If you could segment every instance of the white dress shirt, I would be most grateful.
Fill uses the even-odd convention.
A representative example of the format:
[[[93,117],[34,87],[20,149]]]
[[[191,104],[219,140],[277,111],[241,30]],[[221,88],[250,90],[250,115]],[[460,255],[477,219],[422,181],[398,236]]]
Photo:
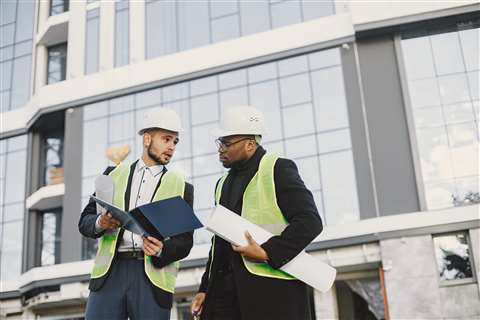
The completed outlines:
[[[143,160],[140,158],[136,165],[132,179],[130,195],[129,210],[133,209],[144,204],[150,203],[154,195],[155,189],[159,182],[164,172],[164,165],[158,165],[147,167]],[[143,250],[143,242],[142,237],[127,230],[125,230],[119,245],[118,250],[119,252],[130,251],[138,251]],[[102,229],[98,226],[99,219],[97,219],[97,230],[101,231]],[[160,251],[157,256],[162,252]]]

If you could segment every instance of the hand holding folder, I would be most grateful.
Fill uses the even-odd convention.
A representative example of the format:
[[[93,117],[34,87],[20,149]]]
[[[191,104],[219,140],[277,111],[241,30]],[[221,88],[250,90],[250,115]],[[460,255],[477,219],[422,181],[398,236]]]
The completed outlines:
[[[94,196],[91,196],[91,199],[111,213],[112,216],[120,222],[121,227],[143,237],[152,236],[160,240],[197,229],[203,226],[194,213],[191,207],[179,196],[146,204],[127,212],[113,205]]]

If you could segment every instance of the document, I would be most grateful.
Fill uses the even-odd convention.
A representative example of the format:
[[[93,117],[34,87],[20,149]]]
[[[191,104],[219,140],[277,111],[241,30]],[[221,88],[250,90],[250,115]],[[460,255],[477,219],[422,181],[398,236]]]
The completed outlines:
[[[121,227],[143,237],[152,236],[160,240],[203,227],[201,223],[195,215],[191,207],[179,196],[146,204],[133,209],[127,212],[95,196],[90,196],[93,200],[107,210],[115,219],[119,220]]]
[[[95,180],[95,196],[100,199],[107,202],[112,202],[114,190],[114,185],[113,180],[110,176],[106,175],[99,175]],[[102,206],[97,203],[97,212],[104,213],[107,211]]]
[[[243,246],[247,245],[247,241],[244,234],[246,230],[251,234],[254,240],[260,244],[266,241],[274,235],[270,232],[254,224],[230,210],[220,205],[218,205],[214,210],[206,224],[207,229],[230,243]],[[300,280],[318,290],[324,292],[328,291],[332,286],[336,276],[336,270],[327,264],[315,258],[304,251],[279,269]]]

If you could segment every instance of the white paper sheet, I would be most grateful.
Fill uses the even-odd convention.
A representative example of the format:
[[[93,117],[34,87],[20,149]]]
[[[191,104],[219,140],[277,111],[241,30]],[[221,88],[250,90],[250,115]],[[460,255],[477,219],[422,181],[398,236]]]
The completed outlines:
[[[255,241],[261,244],[273,236],[270,232],[254,224],[219,204],[214,210],[211,215],[205,226],[210,231],[233,244],[243,246],[247,244],[244,233],[248,230]],[[320,261],[304,251],[282,267],[280,269],[318,290],[324,292],[328,291],[332,286],[336,276],[336,270],[324,262]]]
[[[97,198],[102,200],[108,203],[111,203],[113,199],[114,187],[114,185],[112,177],[105,175],[99,175],[95,180],[95,193]],[[106,209],[97,203],[97,212],[101,214],[106,212]]]

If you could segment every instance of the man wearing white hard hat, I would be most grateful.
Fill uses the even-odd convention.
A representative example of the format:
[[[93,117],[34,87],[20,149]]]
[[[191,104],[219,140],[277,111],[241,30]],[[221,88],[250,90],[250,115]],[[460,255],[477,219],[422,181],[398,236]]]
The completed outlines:
[[[143,238],[119,227],[119,222],[108,213],[98,215],[95,203],[90,201],[83,211],[79,223],[79,230],[84,236],[99,239],[99,245],[89,285],[90,293],[86,309],[86,319],[169,319],[179,260],[187,256],[193,244],[193,231],[162,240],[153,237]],[[113,204],[127,211],[144,204],[180,195],[193,208],[193,186],[185,181],[185,177],[176,172],[167,170],[166,166],[173,156],[179,139],[178,135],[182,130],[180,118],[172,109],[160,108],[146,114],[141,128],[138,133],[143,137],[143,152],[140,158],[131,164],[120,164],[114,167],[110,167],[103,173],[112,177],[114,188]]]
[[[312,194],[305,186],[293,161],[267,153],[261,145],[261,139],[264,134],[264,115],[258,110],[249,106],[241,106],[227,109],[222,116],[219,128],[214,131],[220,160],[224,167],[230,169],[217,183],[215,191],[215,202],[231,210],[252,222],[268,230],[275,235],[264,243],[259,244],[246,232],[247,246],[233,246],[218,236],[214,236],[205,272],[202,279],[199,291],[192,301],[191,311],[193,315],[206,320],[310,320],[309,295],[305,284],[285,273],[279,269],[304,249],[322,230],[322,224]]]

